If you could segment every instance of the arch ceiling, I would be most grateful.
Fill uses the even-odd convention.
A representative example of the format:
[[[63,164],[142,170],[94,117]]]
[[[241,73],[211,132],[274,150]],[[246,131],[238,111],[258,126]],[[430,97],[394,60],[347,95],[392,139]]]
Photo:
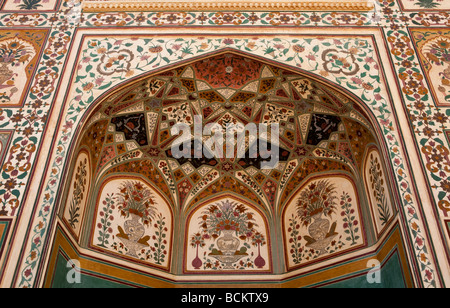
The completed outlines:
[[[278,182],[289,162],[296,159],[300,162],[306,158],[329,161],[341,169],[357,175],[361,168],[366,148],[372,144],[376,144],[375,135],[362,109],[342,94],[307,77],[234,53],[223,53],[139,81],[125,87],[106,99],[90,118],[101,121],[89,121],[81,145],[88,147],[93,154],[94,178],[110,173],[136,171],[127,161],[111,164],[118,158],[139,150],[142,160],[154,164],[162,159],[168,162],[177,188],[186,185],[191,189],[211,170],[217,171],[220,178],[235,178],[239,170],[249,173],[254,183],[261,187],[270,182]],[[250,143],[246,145],[246,158],[208,158],[204,155],[200,158],[174,158],[171,150],[172,144],[179,135],[171,135],[171,127],[178,123],[190,124],[193,133],[195,116],[202,116],[203,126],[209,123],[218,123],[225,133],[226,127],[233,124],[246,125],[250,123],[280,123],[280,164],[271,171],[261,169],[262,157],[250,158],[248,154]],[[182,208],[189,208],[188,194],[178,189],[161,189],[166,191],[167,198]],[[276,194],[270,193],[258,197],[263,204],[273,207]]]

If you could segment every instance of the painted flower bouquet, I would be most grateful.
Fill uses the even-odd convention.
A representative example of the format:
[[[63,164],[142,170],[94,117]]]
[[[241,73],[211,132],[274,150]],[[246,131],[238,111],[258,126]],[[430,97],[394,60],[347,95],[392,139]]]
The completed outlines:
[[[311,183],[308,187],[308,189],[304,189],[300,194],[299,198],[297,202],[297,213],[304,226],[308,226],[310,224],[313,217],[318,216],[322,214],[326,216],[330,216],[336,209],[336,202],[335,189],[334,185],[330,183],[326,180],[322,180],[315,182]]]
[[[446,102],[450,101],[450,97],[448,88],[450,87],[450,39],[447,37],[441,37],[433,42],[428,46],[429,48],[425,55],[430,61],[432,63],[437,66],[442,66],[443,70],[439,72],[439,76],[441,76],[441,85],[438,86],[438,90],[444,94]]]
[[[201,267],[202,263],[201,259],[198,256],[198,249],[199,247],[203,247],[206,245],[205,242],[205,236],[207,237],[208,235],[197,233],[191,236],[190,245],[194,248],[196,248],[196,258],[192,261],[192,265],[193,265],[195,269],[199,269]]]
[[[149,226],[156,213],[155,201],[154,201],[152,193],[149,188],[145,187],[140,183],[136,181],[126,181],[119,187],[120,191],[117,198],[119,204],[118,207],[122,217],[123,216],[127,218],[131,215],[135,215],[139,217],[143,224]]]
[[[430,48],[426,55],[430,61],[431,61],[436,65],[444,65],[444,63],[450,63],[450,40],[441,38],[443,39],[438,40],[431,44]]]
[[[227,200],[209,206],[202,214],[200,225],[204,232],[209,235],[214,239],[218,238],[223,232],[229,232],[234,233],[243,240],[251,238],[255,231],[254,228],[256,227],[255,220],[252,213],[248,212],[245,206],[236,202]]]
[[[265,240],[264,236],[256,231],[255,227],[257,227],[253,213],[249,212],[243,204],[227,200],[210,205],[202,214],[200,218],[200,226],[203,234],[208,236],[206,238],[214,240],[217,246],[217,250],[214,246],[210,247],[211,252],[209,256],[214,257],[223,264],[223,269],[234,269],[233,264],[245,256],[247,256],[247,246],[240,247],[240,239],[244,241],[252,241],[253,245],[258,247],[258,256],[260,256],[259,251],[259,247],[265,244]],[[265,264],[264,259],[259,258],[256,266],[261,267]],[[197,268],[200,263],[196,258],[193,262],[193,266]],[[239,239],[233,236],[234,235],[240,238]]]
[[[17,39],[8,40],[0,44],[0,63],[6,63],[12,66],[22,63],[26,62],[30,56],[31,52],[30,48],[25,46],[21,41]]]

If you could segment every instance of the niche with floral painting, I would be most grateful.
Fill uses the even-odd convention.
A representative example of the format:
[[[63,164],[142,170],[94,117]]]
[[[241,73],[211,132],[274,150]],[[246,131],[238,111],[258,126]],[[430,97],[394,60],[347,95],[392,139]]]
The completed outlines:
[[[44,29],[28,29],[20,30],[7,28],[0,31],[0,105],[5,106],[12,106],[16,107],[22,105],[26,95],[29,95],[27,89],[33,81],[32,74],[34,73],[38,63],[39,55],[45,42],[47,36],[48,30]],[[36,79],[44,77],[39,84],[48,90],[51,85],[50,80],[54,77],[52,73],[42,73],[37,74]]]
[[[329,175],[320,177],[315,177],[306,182],[292,197],[285,208],[283,218],[283,224],[285,255],[288,269],[292,269],[305,264],[361,247],[365,244],[365,240],[358,194],[354,183],[349,177],[342,175]]]
[[[271,271],[271,262],[269,250],[270,244],[266,222],[258,210],[237,199],[228,197],[215,200],[201,206],[190,216],[186,235],[185,254],[185,271],[212,272],[222,273],[256,271]]]
[[[146,264],[168,269],[170,264],[172,239],[172,214],[168,204],[158,192],[146,182],[138,178],[119,177],[108,179],[101,187],[96,204],[94,224],[91,236],[91,246],[99,250],[128,258]]]

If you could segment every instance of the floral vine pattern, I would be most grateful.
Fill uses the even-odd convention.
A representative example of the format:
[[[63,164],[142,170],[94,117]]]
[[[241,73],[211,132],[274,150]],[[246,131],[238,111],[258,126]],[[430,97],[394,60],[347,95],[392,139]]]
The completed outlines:
[[[374,198],[376,205],[376,210],[378,218],[380,222],[380,226],[382,227],[387,224],[392,215],[391,211],[391,207],[388,201],[387,191],[384,184],[385,181],[381,164],[378,156],[374,156],[374,153],[372,152],[369,159],[368,171],[369,177],[370,186],[367,188],[371,190],[370,194],[371,194],[370,198]]]
[[[99,213],[100,217],[100,221],[97,226],[99,228],[98,233],[98,246],[106,248],[110,244],[108,240],[113,232],[113,229],[111,228],[112,220],[115,218],[112,215],[115,208],[115,198],[114,194],[107,194],[105,198],[102,202],[103,206]]]
[[[69,212],[69,216],[68,221],[71,227],[75,229],[75,224],[79,224],[80,213],[80,209],[81,203],[84,198],[85,194],[87,194],[87,176],[88,176],[86,168],[87,164],[87,158],[86,156],[82,162],[81,160],[77,167],[74,182],[74,188],[73,195],[71,199],[69,207],[68,206]]]
[[[359,232],[358,221],[356,218],[355,211],[351,206],[352,199],[348,193],[344,192],[341,196],[340,204],[342,209],[341,215],[343,218],[344,225],[343,223],[344,232],[348,236],[344,239],[347,241],[351,241],[350,245],[355,245],[360,236],[355,234]]]

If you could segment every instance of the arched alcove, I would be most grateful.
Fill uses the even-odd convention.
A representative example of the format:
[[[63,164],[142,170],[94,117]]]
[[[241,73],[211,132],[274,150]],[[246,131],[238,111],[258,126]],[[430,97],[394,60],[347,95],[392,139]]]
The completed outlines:
[[[369,114],[357,100],[341,89],[306,74],[235,51],[224,51],[199,58],[141,78],[120,86],[91,108],[73,144],[73,154],[69,169],[60,216],[82,249],[95,252],[97,258],[116,259],[132,268],[136,263],[144,273],[146,268],[158,271],[158,275],[190,276],[193,282],[213,280],[223,282],[243,279],[241,275],[276,274],[272,281],[280,281],[289,274],[313,265],[326,266],[344,261],[347,255],[367,254],[370,247],[378,244],[383,233],[396,215],[397,207],[383,148],[383,144]],[[268,169],[261,167],[268,157],[248,155],[255,145],[259,151],[260,140],[270,140],[270,134],[243,137],[241,143],[245,157],[222,157],[216,154],[227,149],[224,142],[215,147],[213,158],[201,151],[198,156],[196,146],[206,147],[212,135],[194,136],[196,120],[199,116],[201,128],[213,123],[225,132],[230,125],[243,126],[251,124],[278,124],[279,139],[269,147],[278,147],[277,164]],[[241,217],[239,231],[227,224],[227,228],[235,231],[226,237],[229,243],[239,241],[226,253],[218,242],[225,236],[223,231],[211,231],[212,216]],[[122,210],[134,191],[140,202],[148,192],[147,202],[140,206],[133,224],[144,231],[131,242],[132,232],[125,230],[126,221],[131,220],[131,213]],[[178,123],[186,124],[193,134],[188,139],[190,157],[176,157],[172,147],[180,137],[170,129]],[[70,209],[76,197],[77,182],[80,178],[77,167],[84,161],[86,194],[81,199],[78,212]],[[379,212],[379,201],[384,198],[387,211]],[[380,184],[382,197],[374,195],[376,183]],[[155,250],[165,250],[163,261],[155,254]]]
[[[361,198],[354,180],[348,175],[336,173],[326,173],[326,174],[309,177],[288,202],[283,217],[283,223],[286,265],[289,270],[300,267],[309,263],[316,262],[322,258],[329,258],[367,245],[367,234],[365,229],[369,220],[363,218],[362,208],[365,204]]]
[[[204,202],[195,208],[186,219],[183,273],[221,273],[225,270],[231,273],[268,273],[272,271],[271,243],[269,229],[266,217],[256,208],[233,195],[222,195]]]
[[[96,199],[91,201],[96,205],[93,214],[94,219],[90,219],[91,225],[89,234],[88,245],[96,250],[127,258],[132,261],[168,270],[170,266],[172,243],[173,217],[170,206],[160,194],[146,181],[140,178],[116,175],[107,178],[97,190]]]

